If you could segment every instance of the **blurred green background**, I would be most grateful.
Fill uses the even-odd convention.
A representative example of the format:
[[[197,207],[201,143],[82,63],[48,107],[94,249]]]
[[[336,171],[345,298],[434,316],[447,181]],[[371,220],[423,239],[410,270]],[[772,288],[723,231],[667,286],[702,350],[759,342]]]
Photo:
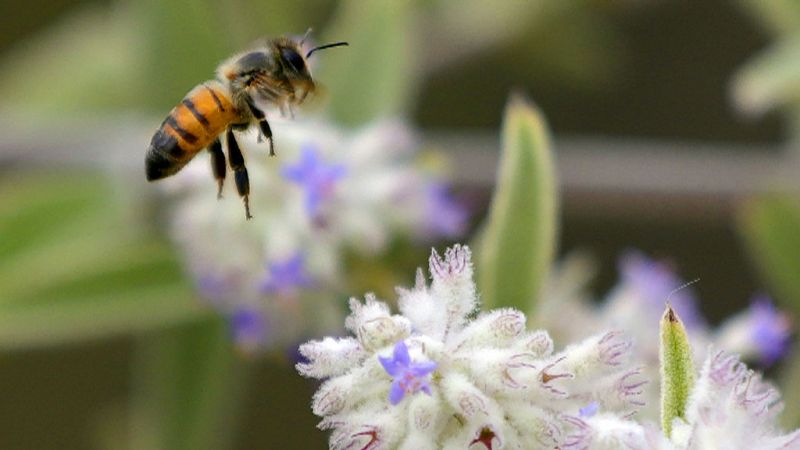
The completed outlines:
[[[445,0],[333,1],[328,0],[32,1],[0,3],[0,263],[0,449],[159,448],[146,437],[165,423],[197,441],[166,440],[163,448],[222,448],[230,441],[235,448],[325,448],[325,434],[314,430],[315,419],[308,408],[313,384],[297,376],[281,354],[246,362],[211,341],[185,347],[183,335],[225,333],[218,319],[199,307],[174,251],[162,233],[160,207],[139,168],[151,131],[192,86],[211,77],[218,61],[263,35],[300,34],[313,26],[320,41],[349,40],[351,48],[329,54],[320,62],[319,78],[328,90],[330,116],[343,125],[359,125],[378,115],[402,114],[419,127],[424,144],[453,157],[456,186],[475,208],[474,223],[479,224],[491,191],[492,166],[469,163],[494,160],[502,112],[511,89],[523,90],[544,112],[554,133],[561,177],[560,254],[578,248],[591,250],[601,265],[596,292],[606,292],[616,278],[616,255],[630,246],[673,260],[687,278],[699,277],[703,312],[715,322],[744,306],[751,292],[767,288],[785,305],[795,304],[800,292],[787,272],[798,266],[785,253],[800,246],[796,237],[796,187],[785,173],[796,169],[794,98],[786,94],[783,110],[748,116],[732,94],[737,74],[777,43],[794,40],[791,2],[583,0],[494,2]],[[153,410],[160,396],[204,404],[231,423],[221,425],[204,416],[184,418],[176,411]],[[421,247],[394,259],[406,283],[429,251]],[[794,93],[793,68],[782,69],[780,83],[755,77],[763,92]],[[250,378],[247,391],[214,390],[216,372]],[[246,407],[226,413],[227,403],[242,398]],[[207,361],[227,368],[218,372],[203,359],[211,350],[219,357]],[[641,169],[643,182],[626,175]]]

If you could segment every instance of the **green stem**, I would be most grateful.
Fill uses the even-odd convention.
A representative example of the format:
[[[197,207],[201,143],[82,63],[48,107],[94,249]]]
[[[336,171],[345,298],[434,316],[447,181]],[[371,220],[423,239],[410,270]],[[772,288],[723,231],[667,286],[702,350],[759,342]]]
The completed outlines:
[[[242,405],[251,368],[234,351],[223,320],[215,318],[159,332],[140,338],[137,344],[133,383],[131,448],[161,450],[212,450],[233,448],[235,435],[235,425],[242,410]]]

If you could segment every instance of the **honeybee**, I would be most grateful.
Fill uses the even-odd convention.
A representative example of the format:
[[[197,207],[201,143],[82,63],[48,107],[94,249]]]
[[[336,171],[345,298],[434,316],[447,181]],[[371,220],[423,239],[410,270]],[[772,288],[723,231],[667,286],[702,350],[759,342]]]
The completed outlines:
[[[301,48],[305,38],[295,41],[287,37],[267,40],[265,44],[251,51],[234,55],[218,67],[215,80],[206,81],[193,88],[170,113],[153,136],[146,155],[145,164],[147,180],[154,181],[175,174],[203,149],[207,147],[211,155],[212,173],[218,184],[218,198],[221,197],[223,183],[226,175],[226,161],[220,137],[224,131],[229,165],[234,174],[237,191],[243,200],[247,219],[251,219],[249,204],[249,179],[243,156],[233,131],[243,131],[256,122],[261,133],[269,142],[271,156],[275,155],[272,132],[261,106],[276,105],[284,115],[294,105],[299,105],[316,88],[307,64],[307,59],[318,50],[349,45],[345,42],[338,42],[315,47],[303,55]]]

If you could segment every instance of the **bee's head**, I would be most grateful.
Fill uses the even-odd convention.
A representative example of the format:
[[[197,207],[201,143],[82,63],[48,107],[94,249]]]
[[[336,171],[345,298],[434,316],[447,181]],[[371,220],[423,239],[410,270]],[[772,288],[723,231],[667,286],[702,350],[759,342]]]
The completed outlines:
[[[279,58],[284,69],[284,74],[294,88],[295,94],[298,98],[304,98],[306,94],[313,92],[315,88],[315,85],[309,70],[307,60],[314,52],[319,50],[337,46],[348,45],[346,42],[340,42],[319,46],[311,49],[304,56],[302,53],[302,45],[305,38],[298,42],[287,40],[278,44],[277,47]]]

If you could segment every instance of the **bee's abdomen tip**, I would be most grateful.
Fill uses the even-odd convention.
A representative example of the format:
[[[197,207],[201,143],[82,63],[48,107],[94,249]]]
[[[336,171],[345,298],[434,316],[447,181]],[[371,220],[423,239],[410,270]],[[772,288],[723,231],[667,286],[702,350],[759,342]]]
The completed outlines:
[[[151,147],[148,151],[145,160],[145,167],[146,177],[148,181],[155,181],[167,177],[175,172],[175,163],[168,158],[163,153],[156,151]]]

